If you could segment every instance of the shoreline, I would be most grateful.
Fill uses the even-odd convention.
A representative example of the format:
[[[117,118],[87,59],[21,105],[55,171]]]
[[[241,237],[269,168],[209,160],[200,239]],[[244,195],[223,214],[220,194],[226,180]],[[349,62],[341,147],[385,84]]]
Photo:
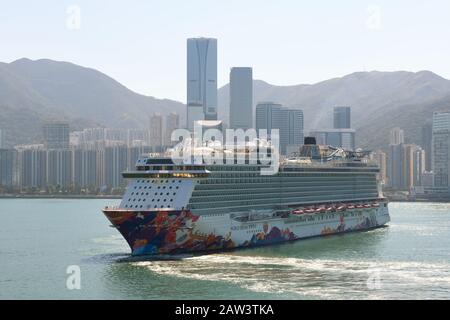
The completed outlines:
[[[38,195],[26,194],[0,194],[0,199],[106,199],[104,200],[113,199],[118,199],[118,200],[122,199],[122,195],[68,195],[46,194],[42,195],[42,194]],[[416,200],[409,199],[405,199],[391,198],[387,197],[389,202],[407,202],[430,203],[436,202],[443,203],[449,203],[450,201],[449,199],[414,199]]]
[[[122,195],[35,195],[15,194],[0,194],[0,199],[118,199],[122,199]]]

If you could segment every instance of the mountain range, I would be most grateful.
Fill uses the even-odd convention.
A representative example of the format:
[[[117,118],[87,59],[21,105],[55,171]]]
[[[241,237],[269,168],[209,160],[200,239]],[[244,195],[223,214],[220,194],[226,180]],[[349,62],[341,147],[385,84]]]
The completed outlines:
[[[32,143],[40,139],[42,122],[51,119],[66,119],[73,130],[96,126],[131,128],[139,128],[148,127],[148,116],[155,111],[164,114],[175,112],[180,114],[182,124],[185,120],[185,107],[183,103],[167,99],[160,99],[135,93],[110,77],[96,70],[79,66],[71,63],[45,59],[33,61],[25,58],[9,63],[0,63],[0,128],[5,130],[6,138],[10,145],[21,143]],[[431,119],[433,111],[450,108],[450,81],[430,71],[410,72],[403,71],[391,72],[370,71],[372,72],[358,72],[313,84],[306,84],[287,86],[276,86],[260,80],[254,80],[254,104],[261,101],[271,101],[280,103],[287,107],[302,109],[304,113],[306,131],[316,128],[330,128],[332,123],[333,106],[343,105],[352,106],[352,126],[356,129],[357,145],[364,148],[374,149],[385,148],[389,142],[389,131],[397,126],[405,130],[406,143],[420,143],[421,126]],[[218,90],[218,106],[219,118],[228,122],[229,106],[229,84]]]

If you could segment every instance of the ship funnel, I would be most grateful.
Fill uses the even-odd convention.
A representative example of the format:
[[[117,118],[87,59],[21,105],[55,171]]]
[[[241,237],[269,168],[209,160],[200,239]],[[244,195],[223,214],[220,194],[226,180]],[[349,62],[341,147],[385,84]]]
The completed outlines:
[[[316,145],[316,138],[314,137],[308,136],[304,138],[304,145]]]

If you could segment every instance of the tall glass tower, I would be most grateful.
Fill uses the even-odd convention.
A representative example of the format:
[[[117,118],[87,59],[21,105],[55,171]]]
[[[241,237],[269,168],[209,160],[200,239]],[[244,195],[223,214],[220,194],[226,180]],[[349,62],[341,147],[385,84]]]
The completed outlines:
[[[217,39],[211,38],[189,38],[187,41],[187,125],[188,129],[193,129],[194,122],[198,120],[217,120]]]

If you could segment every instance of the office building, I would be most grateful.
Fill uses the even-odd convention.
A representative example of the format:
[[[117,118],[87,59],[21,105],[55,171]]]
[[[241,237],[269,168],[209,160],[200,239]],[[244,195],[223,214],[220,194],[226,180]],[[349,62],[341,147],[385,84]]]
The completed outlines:
[[[339,106],[334,108],[333,117],[333,128],[336,129],[350,129],[351,127],[351,108],[347,106]]]
[[[164,145],[169,147],[173,146],[177,143],[172,141],[171,140],[171,136],[172,134],[175,130],[180,128],[180,122],[179,115],[176,113],[170,113],[170,114],[166,116],[165,126]]]
[[[193,131],[194,122],[198,120],[217,120],[217,40],[212,38],[191,38],[187,40],[187,128]]]
[[[238,129],[240,128],[245,130],[253,127],[253,81],[252,68],[246,67],[233,67],[230,72],[230,128],[234,129]]]
[[[152,147],[154,151],[158,152],[162,150],[163,142],[163,118],[160,114],[156,113],[154,113],[150,118],[150,146]]]
[[[284,155],[288,155],[288,149],[291,154],[303,144],[303,132],[304,122],[302,110],[290,109],[284,108],[279,104],[271,102],[263,102],[257,104],[256,111],[256,130],[260,136],[260,130],[265,129],[267,132],[269,138],[273,129],[278,129],[279,133],[280,153]]]
[[[434,187],[444,189],[450,190],[450,177],[449,173],[450,165],[450,111],[433,112],[433,123],[432,127],[433,131],[432,136],[433,155],[432,160],[432,167],[434,175]]]

